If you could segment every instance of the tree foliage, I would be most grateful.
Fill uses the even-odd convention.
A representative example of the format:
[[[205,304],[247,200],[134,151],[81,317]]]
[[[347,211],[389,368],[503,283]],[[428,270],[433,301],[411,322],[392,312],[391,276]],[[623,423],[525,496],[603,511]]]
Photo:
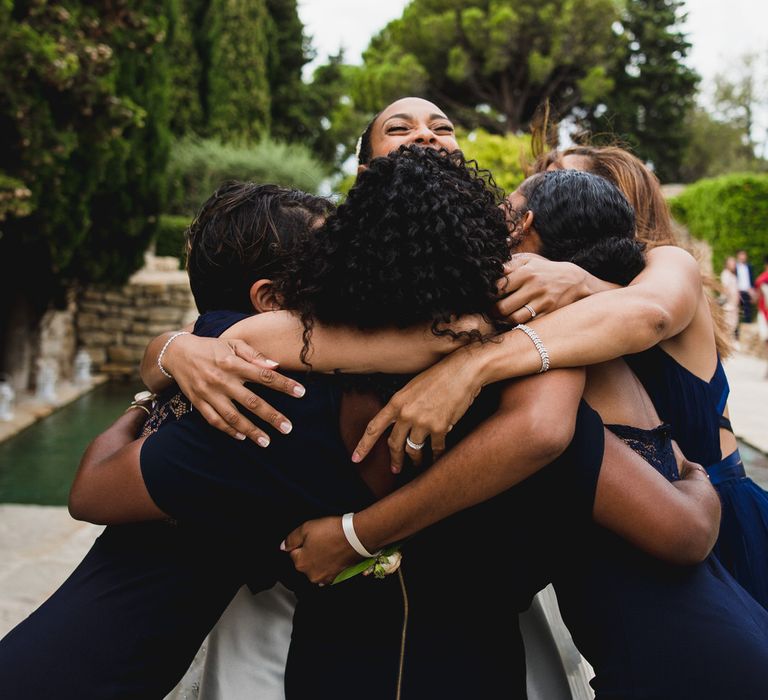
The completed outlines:
[[[766,145],[766,133],[758,134],[756,115],[768,108],[768,84],[763,74],[768,64],[768,53],[749,52],[741,56],[734,70],[718,74],[715,79],[715,91],[714,96],[715,110],[719,119],[740,130],[745,148],[745,155],[757,165],[758,156],[756,154],[761,148],[764,156]]]
[[[302,69],[314,56],[309,40],[305,35],[303,25],[299,17],[296,0],[267,0],[266,5],[270,18],[268,32],[269,43],[268,60],[268,77],[271,99],[271,136],[281,140],[311,143],[316,127],[312,120],[309,89],[302,79]]]
[[[686,17],[681,12],[682,0],[627,0],[621,19],[623,30],[621,52],[609,76],[615,87],[600,103],[597,109],[591,109],[584,122],[596,133],[607,132],[627,143],[640,158],[653,164],[656,173],[662,181],[675,181],[681,177],[680,167],[687,140],[685,120],[692,107],[698,79],[697,74],[683,63],[690,46],[679,27]]]
[[[482,129],[478,129],[468,134],[460,134],[459,139],[459,144],[467,160],[476,160],[479,166],[491,172],[497,185],[506,192],[511,194],[526,177],[526,165],[532,161],[531,148],[531,140],[529,136],[503,135],[490,134]]]
[[[706,179],[689,186],[677,197],[669,201],[673,216],[687,227],[692,235],[710,243],[713,253],[713,267],[717,270],[722,268],[725,258],[740,249],[746,250],[752,260],[761,260],[768,247],[768,174],[731,174],[712,179]]]
[[[697,106],[692,109],[686,120],[687,142],[680,165],[680,178],[682,182],[694,182],[700,179],[718,176],[723,174],[756,170],[768,171],[768,163],[755,155],[753,147],[745,141],[744,130],[740,124],[721,120],[712,116],[708,110]]]
[[[29,293],[43,306],[59,282],[73,279],[120,281],[133,271],[153,232],[153,219],[161,208],[162,174],[167,154],[167,67],[164,45],[167,29],[167,7],[164,2],[35,3],[15,3],[3,0],[0,9],[0,156],[5,174],[20,180],[29,191],[28,216],[7,218],[0,241],[1,277],[7,282],[10,268],[14,279],[30,285]]]
[[[372,111],[396,98],[411,93],[428,97],[450,111],[452,117],[469,128],[480,126],[493,133],[517,132],[529,122],[541,102],[548,98],[560,113],[567,113],[578,104],[594,104],[610,90],[612,82],[608,75],[616,48],[616,38],[611,27],[617,16],[614,0],[543,0],[534,3],[527,0],[411,0],[401,18],[390,23],[373,39],[364,55],[364,68],[357,83],[355,98],[361,108]]]
[[[267,34],[270,23],[265,0],[211,0],[205,19],[208,35],[209,54],[207,68],[207,81],[206,108],[208,134],[227,140],[257,140],[269,132],[271,107],[268,72],[269,39]]]
[[[205,122],[203,98],[204,91],[203,80],[203,65],[200,47],[203,40],[196,28],[196,22],[203,20],[197,15],[201,10],[200,3],[193,0],[171,0],[169,7],[169,23],[168,44],[170,75],[171,130],[174,135],[181,136],[194,133],[202,133]]]

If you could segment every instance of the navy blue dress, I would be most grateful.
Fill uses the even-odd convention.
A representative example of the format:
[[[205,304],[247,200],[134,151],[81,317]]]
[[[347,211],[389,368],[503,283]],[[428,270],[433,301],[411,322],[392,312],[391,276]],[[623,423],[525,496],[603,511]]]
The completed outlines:
[[[709,383],[692,374],[658,346],[645,352],[625,358],[645,387],[661,419],[671,426],[672,436],[688,459],[705,466],[721,498],[722,514],[720,534],[714,552],[724,566],[755,599],[768,609],[768,494],[746,475],[738,450],[722,459],[719,432],[721,426],[731,431],[730,423],[723,415],[730,389],[720,360]]]
[[[338,430],[340,383],[336,376],[302,375],[308,393],[300,401],[258,385],[252,389],[294,421],[291,436],[275,435],[269,450],[232,439],[207,424],[182,398],[165,395],[141,454],[142,475],[153,499],[174,521],[108,527],[67,581],[41,606],[0,641],[0,698],[73,700],[161,700],[185,672],[201,642],[238,589],[246,582],[255,591],[271,587],[277,578],[296,592],[299,600],[286,679],[287,698],[392,699],[399,670],[404,601],[397,576],[381,581],[358,577],[338,586],[317,588],[296,572],[278,544],[287,533],[307,519],[365,508],[373,499],[349,458]],[[409,603],[402,697],[525,699],[525,656],[516,616],[547,581],[549,563],[566,546],[561,531],[574,522],[589,520],[602,456],[603,423],[584,403],[579,409],[574,440],[564,455],[515,490],[449,518],[408,541],[403,569]],[[456,440],[496,407],[492,389],[478,398],[469,417],[453,430]],[[216,335],[243,314],[206,314],[197,325],[198,334]],[[491,534],[499,521],[511,525],[502,548]],[[450,566],[459,551],[461,562]]]
[[[592,682],[598,700],[726,700],[764,700],[768,695],[768,613],[733,579],[714,555],[698,566],[672,566],[646,555],[603,528],[592,524],[582,533],[577,552],[553,581],[563,617],[580,651],[593,666],[596,674]],[[671,482],[679,479],[671,442],[671,430],[665,425],[649,432],[625,426],[607,426]]]

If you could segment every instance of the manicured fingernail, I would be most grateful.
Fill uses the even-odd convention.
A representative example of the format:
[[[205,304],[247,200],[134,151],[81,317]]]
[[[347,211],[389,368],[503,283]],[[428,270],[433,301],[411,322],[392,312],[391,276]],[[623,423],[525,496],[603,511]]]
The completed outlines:
[[[323,582],[319,583],[318,584],[319,587],[324,587],[325,585],[325,583],[321,583]]]
[[[261,446],[263,447],[267,447],[270,443],[270,442],[269,438],[262,436],[257,439],[257,443]]]
[[[361,457],[357,451],[354,451],[351,457],[351,461],[354,463],[358,463],[361,461]]]
[[[279,363],[270,359],[265,359],[264,362],[270,367],[276,367],[280,364]]]
[[[239,432],[237,432],[234,437],[238,440],[242,441],[246,439],[246,435]]]
[[[282,433],[286,434],[290,433],[292,429],[292,425],[291,423],[287,421],[283,421],[282,423],[281,421],[279,428]]]
[[[302,397],[305,395],[306,391],[305,387],[299,385],[295,385],[293,389],[293,394],[298,397]]]
[[[287,547],[286,546],[285,540],[284,540],[280,543],[279,547],[281,551],[286,551]]]
[[[400,469],[398,466],[392,465],[391,469],[392,473],[396,474],[400,473]]]

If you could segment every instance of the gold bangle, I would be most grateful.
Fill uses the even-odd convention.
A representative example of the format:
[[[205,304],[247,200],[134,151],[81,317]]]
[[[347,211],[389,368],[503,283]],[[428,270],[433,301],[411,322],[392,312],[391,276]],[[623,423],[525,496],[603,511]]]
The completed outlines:
[[[146,406],[142,404],[136,403],[132,403],[129,407],[125,409],[124,413],[126,413],[130,410],[134,408],[138,408],[144,410],[147,414],[150,417],[151,413],[150,409]]]
[[[146,412],[148,416],[151,416],[151,410],[154,406],[156,396],[153,392],[146,390],[136,393],[133,400],[129,406],[124,412],[125,413],[133,408],[140,408]]]

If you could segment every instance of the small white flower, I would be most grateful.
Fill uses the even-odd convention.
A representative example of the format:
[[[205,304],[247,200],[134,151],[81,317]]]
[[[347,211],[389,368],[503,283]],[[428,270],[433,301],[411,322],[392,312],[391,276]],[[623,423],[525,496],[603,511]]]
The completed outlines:
[[[379,555],[374,562],[365,572],[366,575],[372,574],[377,578],[383,578],[387,575],[394,573],[399,569],[402,559],[402,552],[398,550],[388,555]]]

